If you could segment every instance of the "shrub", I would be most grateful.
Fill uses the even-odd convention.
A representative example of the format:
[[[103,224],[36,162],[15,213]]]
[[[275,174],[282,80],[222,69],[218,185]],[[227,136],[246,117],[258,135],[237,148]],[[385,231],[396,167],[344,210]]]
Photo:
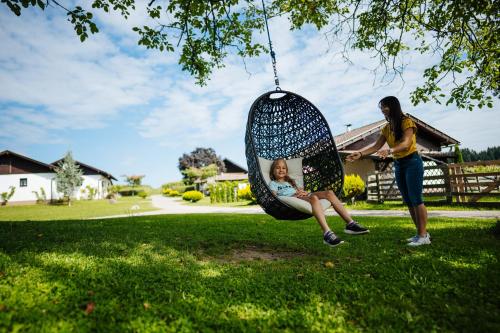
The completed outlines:
[[[353,203],[356,197],[364,193],[365,189],[365,184],[364,182],[359,175],[355,174],[350,174],[352,175],[346,175],[344,180],[343,193],[343,197],[348,200],[348,199],[352,199]]]
[[[253,202],[257,201],[254,195],[251,190],[250,185],[247,185],[245,188],[241,189],[238,190],[238,194],[237,194],[239,199],[247,200],[251,200]]]
[[[10,186],[9,188],[9,192],[4,192],[0,193],[0,194],[2,201],[2,205],[6,205],[9,200],[11,199],[15,192],[15,188],[14,186]]]
[[[46,203],[47,200],[46,193],[43,187],[40,187],[40,193],[39,193],[36,191],[32,191],[32,193],[34,193],[36,197],[37,198],[36,203],[40,204],[41,203]]]
[[[163,191],[162,190],[164,196],[166,196],[173,197],[178,196],[180,195],[179,191],[170,189],[168,188],[164,188]]]
[[[202,199],[203,197],[203,193],[198,191],[188,191],[183,194],[182,198],[187,201],[196,202]]]
[[[137,193],[137,197],[138,196],[143,199],[145,199],[148,195],[145,191],[141,191]]]

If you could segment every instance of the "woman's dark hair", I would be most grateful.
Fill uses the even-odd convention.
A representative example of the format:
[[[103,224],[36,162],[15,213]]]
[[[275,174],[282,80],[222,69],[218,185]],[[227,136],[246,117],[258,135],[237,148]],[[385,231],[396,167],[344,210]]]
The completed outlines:
[[[389,122],[391,130],[394,134],[396,141],[400,141],[403,136],[402,124],[403,120],[406,116],[403,114],[399,100],[393,96],[387,96],[380,100],[379,105],[380,108],[384,107],[388,107],[390,111],[386,119]]]
[[[285,177],[285,181],[286,181],[292,185],[293,187],[297,189],[297,187],[296,183],[292,178],[288,176],[288,167],[285,159],[281,158],[279,159],[277,159],[272,162],[269,172],[270,179],[272,180],[276,180],[274,176],[274,170],[276,165],[279,161],[283,161],[285,164],[287,172],[287,174]]]

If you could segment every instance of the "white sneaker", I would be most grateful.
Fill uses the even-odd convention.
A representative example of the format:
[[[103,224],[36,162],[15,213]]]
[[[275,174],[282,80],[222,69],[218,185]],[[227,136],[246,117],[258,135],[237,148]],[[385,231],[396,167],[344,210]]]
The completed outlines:
[[[410,243],[411,242],[417,241],[419,239],[419,235],[418,234],[414,236],[407,239],[406,238],[406,242]],[[431,234],[427,233],[427,239],[428,237],[430,241],[430,235]]]
[[[424,237],[418,237],[418,239],[413,241],[409,243],[408,242],[408,246],[414,246],[427,245],[431,244],[430,235],[428,234]]]
[[[411,243],[409,242],[413,242],[417,240],[418,240],[419,236],[417,235],[414,236],[406,239],[406,242]]]

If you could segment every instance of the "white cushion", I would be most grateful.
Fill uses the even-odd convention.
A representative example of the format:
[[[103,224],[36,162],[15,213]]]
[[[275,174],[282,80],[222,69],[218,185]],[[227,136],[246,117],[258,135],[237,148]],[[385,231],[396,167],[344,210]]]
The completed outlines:
[[[286,160],[287,165],[288,169],[288,174],[296,183],[298,188],[304,188],[303,181],[302,162],[302,158],[295,158]],[[258,156],[259,165],[265,181],[268,186],[271,180],[269,175],[271,166],[274,160],[269,160]]]
[[[284,203],[304,213],[306,213],[312,215],[312,208],[309,202],[303,200],[296,197],[278,196],[278,199]],[[323,207],[323,211],[330,207],[330,205],[331,205],[329,201],[325,199],[321,199],[320,202]]]

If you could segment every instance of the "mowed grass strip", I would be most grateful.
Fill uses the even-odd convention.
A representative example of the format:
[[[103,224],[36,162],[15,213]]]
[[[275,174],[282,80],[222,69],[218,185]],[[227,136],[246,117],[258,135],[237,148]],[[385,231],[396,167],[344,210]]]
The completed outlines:
[[[403,240],[413,234],[414,228],[408,218],[359,218],[371,231],[369,235],[353,236],[342,235],[343,223],[336,217],[329,218],[330,225],[347,242],[334,249],[322,245],[321,232],[314,219],[293,222],[277,221],[267,215],[202,214],[138,217],[106,220],[25,222],[0,222],[0,331],[62,332],[67,331],[135,332],[248,331],[356,332],[361,331],[414,332],[444,331],[481,332],[500,332],[499,243],[497,221],[481,219],[431,219],[429,225],[434,244],[419,248],[408,248]]]
[[[71,206],[64,204],[42,204],[22,205],[0,206],[0,221],[50,220],[81,219],[118,215],[129,215],[145,211],[158,210],[151,205],[151,200],[138,197],[121,197],[111,204],[109,200],[73,200]],[[130,209],[135,206],[139,209]]]

